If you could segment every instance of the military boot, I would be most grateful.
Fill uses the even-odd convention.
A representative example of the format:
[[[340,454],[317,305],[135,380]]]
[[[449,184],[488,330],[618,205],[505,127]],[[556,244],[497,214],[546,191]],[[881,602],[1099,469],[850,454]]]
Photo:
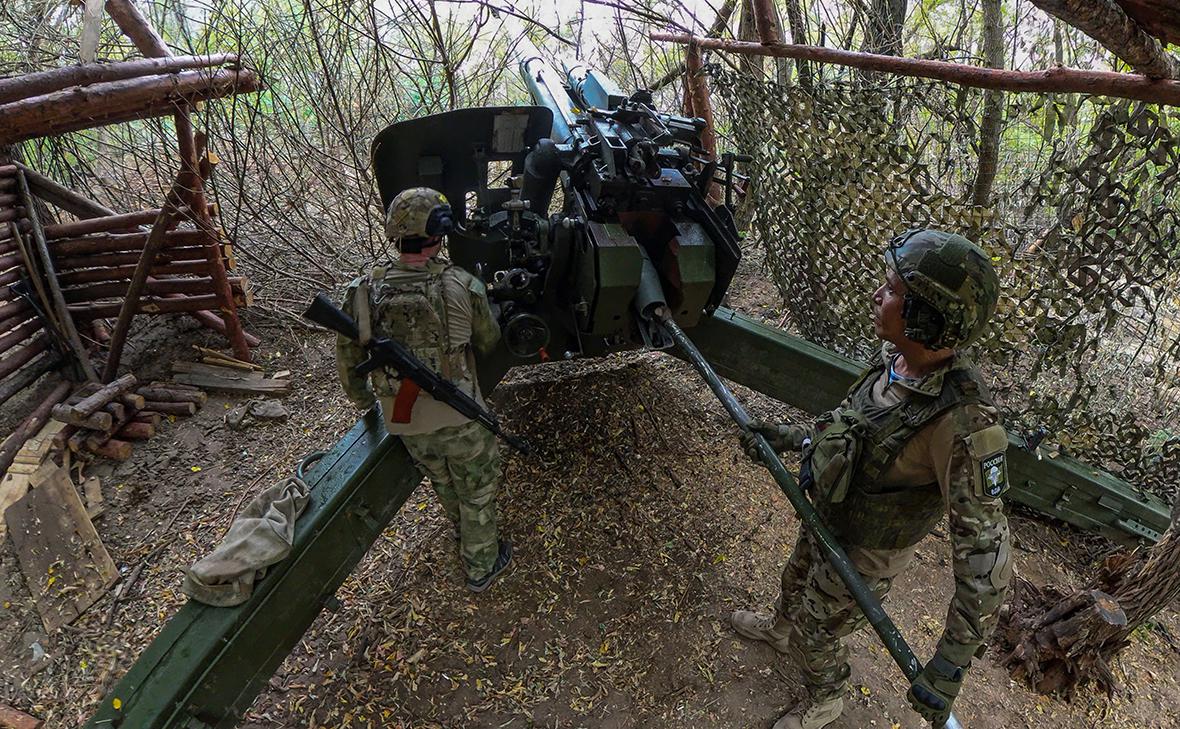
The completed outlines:
[[[821,701],[813,700],[806,700],[798,705],[787,714],[782,717],[773,725],[773,729],[823,729],[838,719],[843,709],[843,699],[838,697]]]
[[[732,613],[730,617],[731,624],[735,631],[746,638],[763,641],[771,645],[777,652],[786,653],[788,644],[788,632],[785,624],[780,625],[776,613],[771,613],[741,610],[737,610]]]

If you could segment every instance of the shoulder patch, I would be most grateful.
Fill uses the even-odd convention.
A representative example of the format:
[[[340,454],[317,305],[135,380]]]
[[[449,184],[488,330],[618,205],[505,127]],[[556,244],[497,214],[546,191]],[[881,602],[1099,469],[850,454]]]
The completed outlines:
[[[1008,488],[1005,454],[1001,452],[980,460],[980,476],[983,495],[994,498],[1002,494]]]

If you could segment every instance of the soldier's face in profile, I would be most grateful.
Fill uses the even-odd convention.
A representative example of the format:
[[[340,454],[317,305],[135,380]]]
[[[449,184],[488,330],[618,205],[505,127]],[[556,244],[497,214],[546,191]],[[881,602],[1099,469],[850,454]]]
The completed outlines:
[[[906,287],[904,282],[891,266],[887,266],[885,280],[874,293],[872,299],[872,315],[874,331],[877,336],[888,342],[898,343],[905,339],[905,320],[902,314]]]

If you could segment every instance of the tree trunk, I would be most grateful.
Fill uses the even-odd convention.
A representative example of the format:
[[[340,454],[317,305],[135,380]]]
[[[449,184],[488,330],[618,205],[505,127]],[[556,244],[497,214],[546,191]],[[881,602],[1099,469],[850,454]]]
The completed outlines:
[[[1064,693],[1068,696],[1091,679],[1110,694],[1118,687],[1109,663],[1128,642],[1132,632],[1180,597],[1180,503],[1179,499],[1173,509],[1172,524],[1157,544],[1149,549],[1115,555],[1105,561],[1097,578],[1087,587],[1068,596],[1050,587],[1043,591],[1022,580],[1004,633],[1011,650],[1006,661],[1014,677],[1024,679],[1042,693]]]
[[[1004,92],[995,90],[985,91],[979,135],[978,167],[970,195],[971,204],[982,207],[989,205],[993,185],[997,172],[1000,143],[1003,126]],[[988,67],[1002,69],[1005,65],[1002,14],[1002,0],[982,0],[983,20],[983,50],[985,63]]]
[[[1078,28],[1096,40],[1138,72],[1153,78],[1173,79],[1180,75],[1180,63],[1164,47],[1158,40],[1150,35],[1112,0],[1033,0],[1033,4],[1048,13]]]

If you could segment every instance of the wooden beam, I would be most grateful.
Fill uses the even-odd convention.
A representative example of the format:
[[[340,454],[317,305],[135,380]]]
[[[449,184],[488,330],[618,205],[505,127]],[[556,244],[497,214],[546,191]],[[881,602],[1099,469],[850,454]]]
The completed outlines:
[[[205,56],[177,56],[166,58],[152,58],[112,63],[94,63],[61,67],[0,80],[0,104],[58,91],[75,86],[81,86],[201,68],[214,67],[237,63],[237,54],[222,53]]]
[[[1173,79],[1180,75],[1180,64],[1157,39],[1149,34],[1118,5],[1112,0],[1032,0],[1033,4],[1048,13],[1081,30],[1128,64],[1136,71],[1152,78]]]
[[[651,40],[686,44],[696,41],[702,48],[742,54],[792,58],[945,81],[971,87],[1020,92],[1036,92],[1075,93],[1117,97],[1175,106],[1180,106],[1180,81],[1151,79],[1141,75],[1067,68],[1055,68],[1042,71],[1019,71],[990,69],[949,62],[871,54],[820,47],[784,44],[766,45],[741,41],[701,38],[685,34],[652,33]]]
[[[54,352],[50,352],[35,362],[24,367],[14,376],[0,383],[0,404],[4,403],[14,395],[38,380],[44,374],[57,368],[61,363],[60,355]]]
[[[175,113],[177,105],[259,90],[257,74],[249,70],[218,69],[213,71],[183,71],[168,75],[128,79],[63,90],[0,105],[0,144],[12,144],[29,139],[51,136],[112,123]]]

